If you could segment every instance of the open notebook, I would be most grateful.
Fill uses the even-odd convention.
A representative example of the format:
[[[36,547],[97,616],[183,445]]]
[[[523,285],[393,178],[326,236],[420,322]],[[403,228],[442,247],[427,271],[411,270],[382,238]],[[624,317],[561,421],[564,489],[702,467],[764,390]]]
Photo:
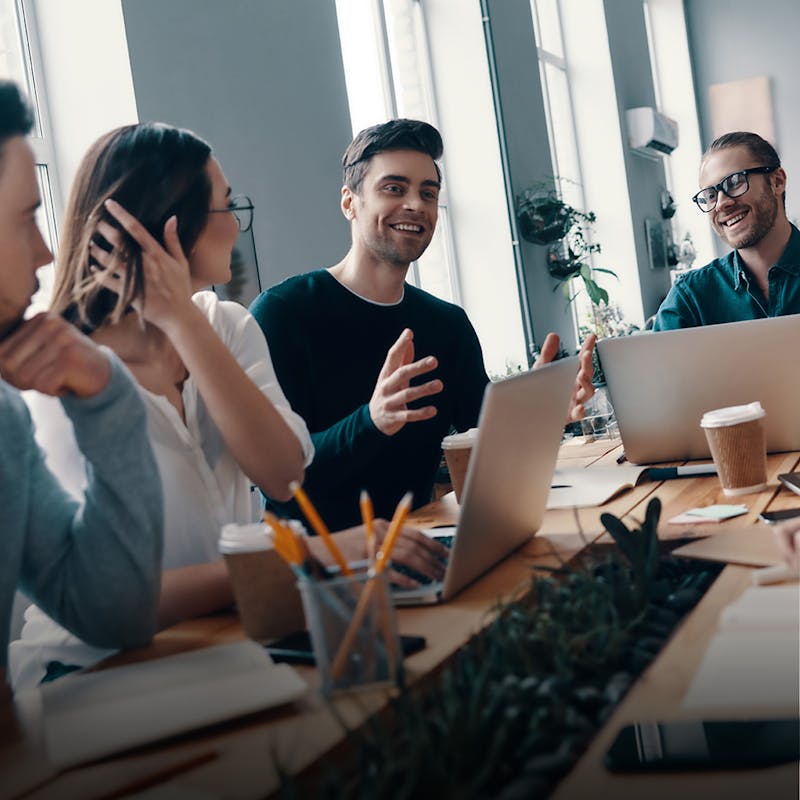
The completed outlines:
[[[97,672],[72,674],[37,689],[41,694],[45,743],[49,759],[54,766],[67,767],[100,758],[161,739],[295,700],[305,693],[307,686],[295,671],[286,664],[274,664],[265,649],[250,640],[193,651]]]

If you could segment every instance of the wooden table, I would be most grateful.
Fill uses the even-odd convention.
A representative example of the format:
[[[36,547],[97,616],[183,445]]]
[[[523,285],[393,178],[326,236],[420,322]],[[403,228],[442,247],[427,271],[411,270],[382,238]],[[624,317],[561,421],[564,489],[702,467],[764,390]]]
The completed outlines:
[[[308,767],[326,753],[335,758],[346,728],[354,729],[387,704],[388,692],[368,691],[339,696],[330,705],[313,689],[299,702],[190,735],[56,776],[46,763],[35,731],[21,731],[6,712],[0,740],[0,797],[12,797],[39,782],[40,788],[23,796],[37,799],[124,796],[139,779],[157,778],[165,770],[187,768],[168,780],[168,787],[233,800],[264,797],[278,787],[277,765],[294,774]],[[538,536],[448,603],[434,607],[401,609],[398,614],[401,633],[425,635],[429,646],[406,660],[407,674],[413,683],[440,667],[473,635],[491,620],[491,610],[499,599],[524,590],[529,583],[532,564],[555,565],[572,557],[587,542],[601,538],[600,510],[628,518],[640,516],[649,498],[657,494],[664,504],[662,521],[693,506],[725,501],[716,476],[642,484],[598,508],[549,511]],[[668,718],[680,713],[677,707],[715,629],[720,610],[749,585],[750,569],[729,566],[640,680],[557,791],[557,798],[600,796],[610,791],[620,796],[641,797],[644,791],[641,780],[607,774],[600,765],[602,754],[621,725],[638,718]],[[158,635],[150,647],[116,657],[115,662],[127,663],[244,638],[237,618],[229,613],[182,623]],[[769,457],[770,486],[762,493],[742,499],[751,509],[746,517],[714,525],[699,525],[696,533],[722,532],[754,523],[760,510],[795,505],[798,498],[778,485],[776,474],[796,468],[800,454],[784,454]],[[688,790],[696,783],[705,787],[704,800],[714,797],[713,787],[749,786],[754,787],[767,771],[784,786],[797,785],[797,769],[783,768],[732,776],[728,773],[671,776],[658,782],[666,797],[689,798]],[[561,467],[613,464],[621,451],[618,441],[602,440],[586,444],[564,444],[560,454]],[[457,519],[457,507],[451,495],[413,514],[416,524],[446,524]],[[315,669],[299,670],[314,689],[319,686]],[[659,535],[666,538],[676,535],[674,527],[662,522]]]

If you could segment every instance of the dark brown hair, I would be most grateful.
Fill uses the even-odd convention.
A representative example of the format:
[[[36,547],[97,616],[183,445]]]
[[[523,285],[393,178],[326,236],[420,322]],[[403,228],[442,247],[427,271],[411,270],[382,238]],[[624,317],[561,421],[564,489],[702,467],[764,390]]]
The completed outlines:
[[[344,183],[351,191],[358,193],[372,157],[381,152],[393,150],[413,150],[430,156],[434,161],[438,179],[441,181],[441,170],[436,162],[443,155],[443,143],[438,130],[429,124],[418,120],[402,119],[394,119],[385,123],[369,127],[359,132],[344,153],[342,161]]]
[[[92,145],[80,164],[69,198],[56,265],[56,278],[51,308],[89,333],[108,320],[117,323],[136,298],[145,299],[141,247],[128,235],[119,255],[127,266],[122,294],[101,286],[97,264],[88,252],[91,240],[107,249],[109,245],[95,230],[101,218],[120,230],[120,226],[105,210],[104,201],[111,197],[138,219],[153,237],[162,243],[165,222],[174,214],[178,221],[178,236],[185,252],[189,253],[206,225],[212,185],[205,169],[212,150],[208,144],[191,132],[159,123],[145,123],[118,128],[103,136]]]
[[[18,136],[25,136],[30,132],[33,126],[33,116],[30,108],[25,98],[15,82],[0,79],[0,168],[2,168],[2,161],[3,151],[6,140]]]
[[[755,160],[759,162],[758,166],[781,167],[779,156],[773,145],[756,133],[741,131],[737,131],[724,134],[714,140],[704,153],[701,162],[714,152],[734,147],[744,147],[748,150]],[[785,208],[785,190],[782,197]]]

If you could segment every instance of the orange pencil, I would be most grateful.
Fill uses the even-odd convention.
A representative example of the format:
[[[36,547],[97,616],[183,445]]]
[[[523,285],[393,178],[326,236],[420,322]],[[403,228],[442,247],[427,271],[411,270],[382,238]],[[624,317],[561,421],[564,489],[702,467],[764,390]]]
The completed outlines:
[[[339,567],[343,575],[348,576],[353,574],[351,570],[338,547],[333,540],[329,531],[308,497],[297,481],[292,481],[289,487],[312,528],[320,536]]]
[[[377,578],[386,567],[404,521],[409,512],[412,501],[412,493],[408,492],[401,499],[393,515],[387,535],[379,552],[373,574],[365,585],[355,609],[349,626],[331,666],[331,675],[334,680],[338,679],[344,669],[349,652],[352,647],[374,592]]]
[[[362,490],[360,496],[360,506],[363,524],[365,528],[366,546],[366,550],[369,568],[373,568],[375,564],[375,539],[374,516],[374,511],[370,496],[366,490]]]

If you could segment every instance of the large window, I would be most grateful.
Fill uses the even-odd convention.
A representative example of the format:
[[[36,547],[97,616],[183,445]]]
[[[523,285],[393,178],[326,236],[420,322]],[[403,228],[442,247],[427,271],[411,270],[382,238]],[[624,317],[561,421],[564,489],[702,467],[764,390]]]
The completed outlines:
[[[397,116],[424,120],[438,127],[435,99],[423,8],[419,0],[336,0],[337,11],[353,133]],[[449,211],[446,167],[443,163],[444,180],[439,199],[439,219],[433,240],[420,260],[411,265],[409,281],[444,300],[461,303]]]
[[[556,181],[556,190],[565,202],[578,209],[584,209],[586,205],[583,189],[582,171],[579,157],[567,61],[565,55],[559,0],[531,0],[531,9],[539,61],[539,66],[553,170]],[[580,320],[590,313],[590,302],[578,281],[573,279],[570,290],[576,297],[570,308]]]
[[[55,250],[58,240],[56,198],[59,194],[55,191],[56,175],[54,155],[48,121],[46,103],[40,80],[41,69],[34,20],[24,0],[0,0],[0,78],[14,80],[26,91],[34,111],[34,129],[29,140],[33,150],[37,166],[37,176],[42,202],[38,216],[38,224],[51,251]],[[33,308],[40,308],[47,304],[52,286],[52,265],[39,269],[40,289],[33,301]]]

